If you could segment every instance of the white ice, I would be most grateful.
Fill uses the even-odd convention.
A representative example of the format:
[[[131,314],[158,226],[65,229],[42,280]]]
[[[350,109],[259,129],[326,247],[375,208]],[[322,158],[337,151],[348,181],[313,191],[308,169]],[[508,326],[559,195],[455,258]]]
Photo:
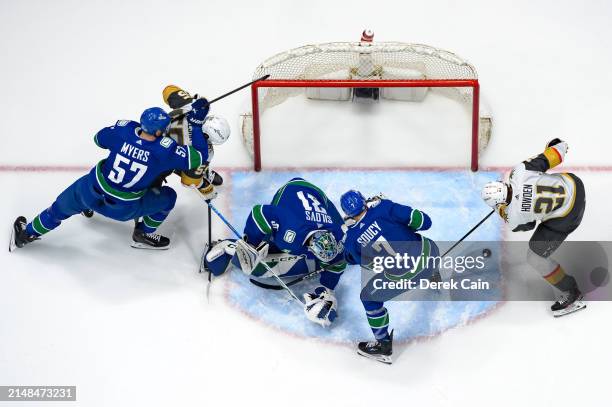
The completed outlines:
[[[0,222],[7,227],[19,213],[32,217],[53,201],[55,195],[104,155],[92,142],[94,132],[120,118],[137,118],[145,106],[162,104],[161,89],[170,82],[211,97],[249,80],[257,64],[275,53],[309,43],[356,40],[363,27],[373,28],[377,39],[425,43],[453,51],[474,63],[495,120],[493,137],[482,165],[507,168],[540,151],[548,138],[561,137],[571,144],[566,164],[585,181],[588,206],[582,226],[571,237],[576,240],[610,240],[612,225],[607,203],[611,169],[609,123],[612,54],[610,48],[612,5],[609,1],[442,1],[412,2],[318,1],[300,2],[194,1],[4,1],[0,2],[0,33],[3,134],[0,155]],[[207,227],[201,200],[171,181],[180,192],[177,207],[161,230],[173,237],[173,248],[165,253],[138,252],[129,247],[131,225],[101,219],[73,218],[40,242],[14,254],[0,254],[0,385],[77,385],[79,401],[65,405],[99,406],[136,405],[338,405],[407,404],[439,406],[606,405],[612,331],[608,323],[611,303],[593,301],[584,312],[553,320],[543,302],[505,303],[489,316],[436,337],[400,346],[398,362],[389,367],[356,357],[353,347],[293,337],[246,317],[226,302],[226,279],[216,280],[206,301],[204,277],[195,272]],[[295,100],[265,113],[264,167],[326,167],[467,166],[469,116],[456,104],[434,98],[423,105],[407,107],[381,103],[370,113],[351,105],[329,107]],[[247,91],[214,105],[214,112],[230,119],[234,135],[216,152],[215,163],[221,170],[251,165],[238,133],[237,118],[249,101]],[[218,205],[231,213],[232,203],[222,195]],[[217,223],[213,232],[220,237],[227,232]],[[528,239],[528,234],[505,235],[509,239]]]

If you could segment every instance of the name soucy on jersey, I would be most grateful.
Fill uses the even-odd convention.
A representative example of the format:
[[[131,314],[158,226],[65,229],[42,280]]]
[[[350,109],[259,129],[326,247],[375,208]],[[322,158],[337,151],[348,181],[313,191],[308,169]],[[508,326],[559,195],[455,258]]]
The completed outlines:
[[[419,242],[428,243],[418,232],[429,229],[432,224],[430,217],[423,212],[406,205],[399,204],[387,199],[377,199],[368,204],[368,209],[365,215],[360,220],[349,226],[346,237],[345,256],[349,264],[359,264],[363,261],[368,264],[371,259],[362,259],[363,253],[368,253],[368,257],[373,253],[390,254],[410,250],[409,255],[417,256],[422,255],[429,256],[429,249],[420,245],[405,245],[404,242]],[[393,247],[398,244],[402,247]]]

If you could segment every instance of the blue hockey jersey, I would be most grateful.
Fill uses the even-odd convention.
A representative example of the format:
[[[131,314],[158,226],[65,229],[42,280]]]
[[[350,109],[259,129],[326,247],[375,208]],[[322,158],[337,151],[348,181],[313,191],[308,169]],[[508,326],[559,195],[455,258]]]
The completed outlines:
[[[124,201],[129,201],[139,199],[161,174],[174,170],[187,170],[198,167],[208,160],[208,147],[203,134],[194,134],[192,146],[180,146],[170,137],[160,137],[153,141],[149,141],[139,138],[140,124],[134,121],[120,120],[115,125],[104,128],[95,135],[94,140],[99,147],[110,150],[108,157],[98,163],[91,173],[94,180],[104,192],[114,198]]]
[[[335,288],[340,276],[347,266],[342,251],[330,263],[322,263],[308,250],[306,243],[309,237],[317,230],[326,230],[332,232],[340,246],[343,236],[342,228],[343,221],[341,216],[336,208],[321,189],[301,178],[293,178],[276,192],[271,203],[267,205],[254,205],[243,230],[249,244],[257,245],[263,241],[271,242],[271,251],[275,248],[279,251],[296,255],[302,255],[309,259],[314,259],[325,270],[321,276],[321,283],[331,289]]]
[[[407,254],[415,257],[422,254],[429,256],[431,248],[429,240],[423,237],[416,232],[429,229],[432,223],[430,217],[426,214],[409,206],[399,204],[387,199],[383,199],[370,203],[366,215],[348,228],[345,239],[345,258],[349,264],[361,264],[368,267],[373,256],[392,256],[396,253]]]

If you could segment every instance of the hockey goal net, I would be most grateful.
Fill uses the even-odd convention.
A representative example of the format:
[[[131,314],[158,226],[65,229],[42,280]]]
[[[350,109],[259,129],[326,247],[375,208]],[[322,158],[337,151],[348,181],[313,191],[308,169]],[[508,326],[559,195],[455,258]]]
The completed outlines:
[[[487,147],[491,131],[491,116],[480,109],[479,86],[476,70],[471,64],[450,52],[425,45],[394,42],[378,42],[364,41],[358,42],[339,42],[305,46],[281,53],[266,60],[255,70],[254,79],[269,75],[268,79],[256,82],[252,86],[252,111],[241,115],[241,129],[246,148],[252,156],[256,172],[261,169],[261,136],[260,119],[265,111],[284,102],[291,97],[303,95],[312,100],[358,101],[371,103],[383,99],[422,103],[428,92],[435,92],[455,100],[465,106],[471,115],[471,135],[464,135],[471,144],[471,170],[477,171],[479,154]]]

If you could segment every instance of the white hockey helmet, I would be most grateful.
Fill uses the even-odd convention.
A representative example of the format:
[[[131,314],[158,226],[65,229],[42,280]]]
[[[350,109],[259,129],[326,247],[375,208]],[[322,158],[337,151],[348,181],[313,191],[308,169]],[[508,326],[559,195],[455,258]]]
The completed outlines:
[[[202,129],[203,133],[207,135],[209,141],[214,145],[220,145],[227,141],[230,135],[230,127],[226,119],[222,117],[213,115],[208,115],[205,119],[202,125]]]
[[[507,204],[508,184],[501,181],[493,181],[485,184],[481,192],[481,196],[484,201],[488,205],[493,208],[500,204]]]

